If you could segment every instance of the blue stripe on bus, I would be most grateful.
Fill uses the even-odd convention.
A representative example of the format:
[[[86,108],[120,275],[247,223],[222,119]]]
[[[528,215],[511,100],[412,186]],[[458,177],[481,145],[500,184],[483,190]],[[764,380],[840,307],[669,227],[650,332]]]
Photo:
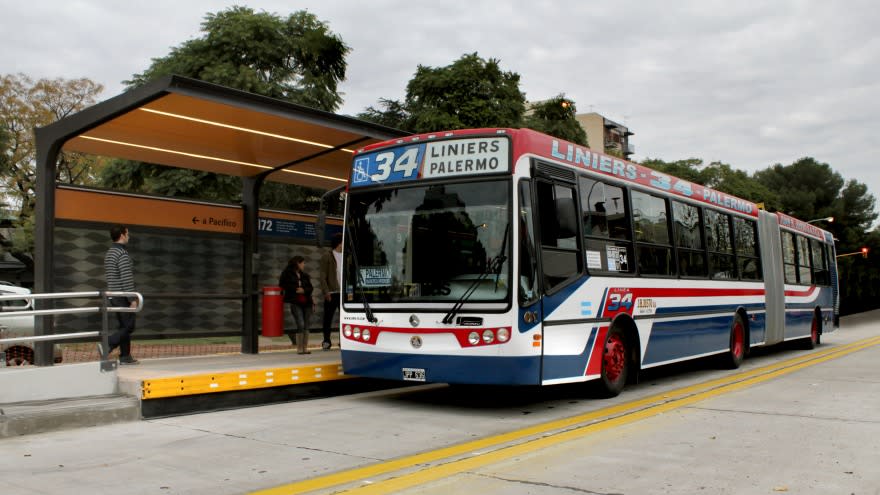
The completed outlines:
[[[732,304],[696,306],[670,307],[657,308],[656,313],[657,317],[667,314],[674,314],[684,316],[691,315],[695,315],[707,313],[725,313],[729,315],[733,314],[740,307],[744,308],[747,312],[758,311],[763,311],[765,307],[764,303],[757,303],[744,305],[737,303],[730,303]]]
[[[814,315],[814,311],[803,311],[791,312],[793,305],[788,305],[786,309],[785,320],[785,333],[784,338],[788,339],[792,338],[809,336],[812,329],[812,322]],[[806,310],[811,308],[802,308]]]
[[[721,316],[701,319],[688,320],[686,325],[677,320],[658,321],[653,324],[642,364],[647,365],[682,359],[688,356],[694,356],[723,351],[729,347],[730,331],[732,319],[730,314]]]
[[[369,352],[342,350],[342,361],[345,365],[344,374],[383,379],[402,380],[402,368],[410,368],[425,369],[426,382],[447,383],[461,383],[495,385],[536,385],[540,383],[540,356],[517,357],[483,356],[416,355],[408,354]]]

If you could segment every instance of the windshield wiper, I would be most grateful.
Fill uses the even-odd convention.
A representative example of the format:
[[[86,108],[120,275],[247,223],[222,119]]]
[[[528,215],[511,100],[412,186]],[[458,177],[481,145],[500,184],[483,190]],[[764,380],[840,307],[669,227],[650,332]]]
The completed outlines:
[[[458,312],[466,301],[476,290],[480,282],[486,278],[491,273],[496,273],[496,278],[495,285],[497,290],[498,277],[500,276],[502,266],[506,262],[507,258],[505,254],[510,224],[508,223],[505,228],[504,237],[498,255],[490,259],[486,266],[486,270],[482,273],[474,280],[445,316],[442,321],[443,324],[451,324]]]
[[[351,231],[346,221],[345,228],[345,238],[348,239],[349,247],[351,249],[352,255],[351,259],[356,273],[353,282],[354,288],[359,294],[363,303],[366,316],[368,321],[375,324],[378,320],[374,315],[362,287],[362,284],[358,283],[362,277],[358,261],[358,253],[356,248],[356,244]]]

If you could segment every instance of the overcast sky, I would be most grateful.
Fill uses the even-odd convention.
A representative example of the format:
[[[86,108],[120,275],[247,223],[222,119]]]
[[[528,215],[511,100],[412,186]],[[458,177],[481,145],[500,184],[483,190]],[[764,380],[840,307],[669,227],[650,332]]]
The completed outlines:
[[[401,99],[418,65],[447,66],[467,52],[500,60],[502,69],[519,73],[526,98],[536,102],[565,92],[581,112],[595,111],[632,129],[636,161],[651,157],[670,161],[692,157],[721,161],[750,172],[778,163],[786,165],[806,155],[828,164],[845,178],[867,183],[871,193],[880,199],[880,167],[876,163],[875,134],[880,128],[880,9],[874,1],[771,1],[690,0],[659,2],[562,0],[421,2],[390,0],[359,2],[350,0],[290,1],[242,1],[237,3],[285,17],[296,10],[310,10],[351,47],[342,113],[354,115],[382,98]],[[188,39],[201,36],[199,28],[205,14],[227,9],[233,2],[200,0],[153,0],[146,2],[83,0],[0,0],[1,74],[23,73],[34,78],[86,77],[106,86],[102,100],[122,92],[122,82]]]

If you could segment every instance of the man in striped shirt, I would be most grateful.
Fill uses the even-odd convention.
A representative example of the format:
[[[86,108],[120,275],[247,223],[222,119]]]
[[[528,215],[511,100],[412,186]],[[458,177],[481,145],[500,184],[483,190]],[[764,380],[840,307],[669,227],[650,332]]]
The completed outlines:
[[[134,292],[135,290],[132,260],[125,246],[129,242],[130,236],[127,227],[119,225],[110,228],[110,236],[113,243],[106,253],[104,261],[107,286],[107,291],[128,292]],[[135,314],[130,312],[116,312],[119,325],[118,331],[109,336],[109,344],[108,355],[118,346],[120,353],[119,362],[124,365],[135,364],[139,362],[131,356],[131,335],[135,329]],[[118,297],[110,297],[109,302],[112,307],[138,307],[136,298]]]

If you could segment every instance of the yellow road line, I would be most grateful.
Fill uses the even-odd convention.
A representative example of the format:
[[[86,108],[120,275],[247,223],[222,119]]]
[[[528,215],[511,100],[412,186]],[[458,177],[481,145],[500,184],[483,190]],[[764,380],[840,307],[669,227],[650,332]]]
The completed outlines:
[[[740,373],[658,394],[630,402],[485,438],[427,452],[254,492],[258,495],[298,494],[358,482],[364,482],[399,471],[445,460],[447,462],[389,479],[380,480],[342,492],[360,494],[387,493],[422,484],[584,436],[650,417],[703,400],[746,387],[879,344],[880,336],[823,350]]]
[[[142,380],[142,399],[151,399],[210,393],[244,390],[344,379],[349,377],[343,374],[341,363],[336,362],[286,367],[187,375]]]

